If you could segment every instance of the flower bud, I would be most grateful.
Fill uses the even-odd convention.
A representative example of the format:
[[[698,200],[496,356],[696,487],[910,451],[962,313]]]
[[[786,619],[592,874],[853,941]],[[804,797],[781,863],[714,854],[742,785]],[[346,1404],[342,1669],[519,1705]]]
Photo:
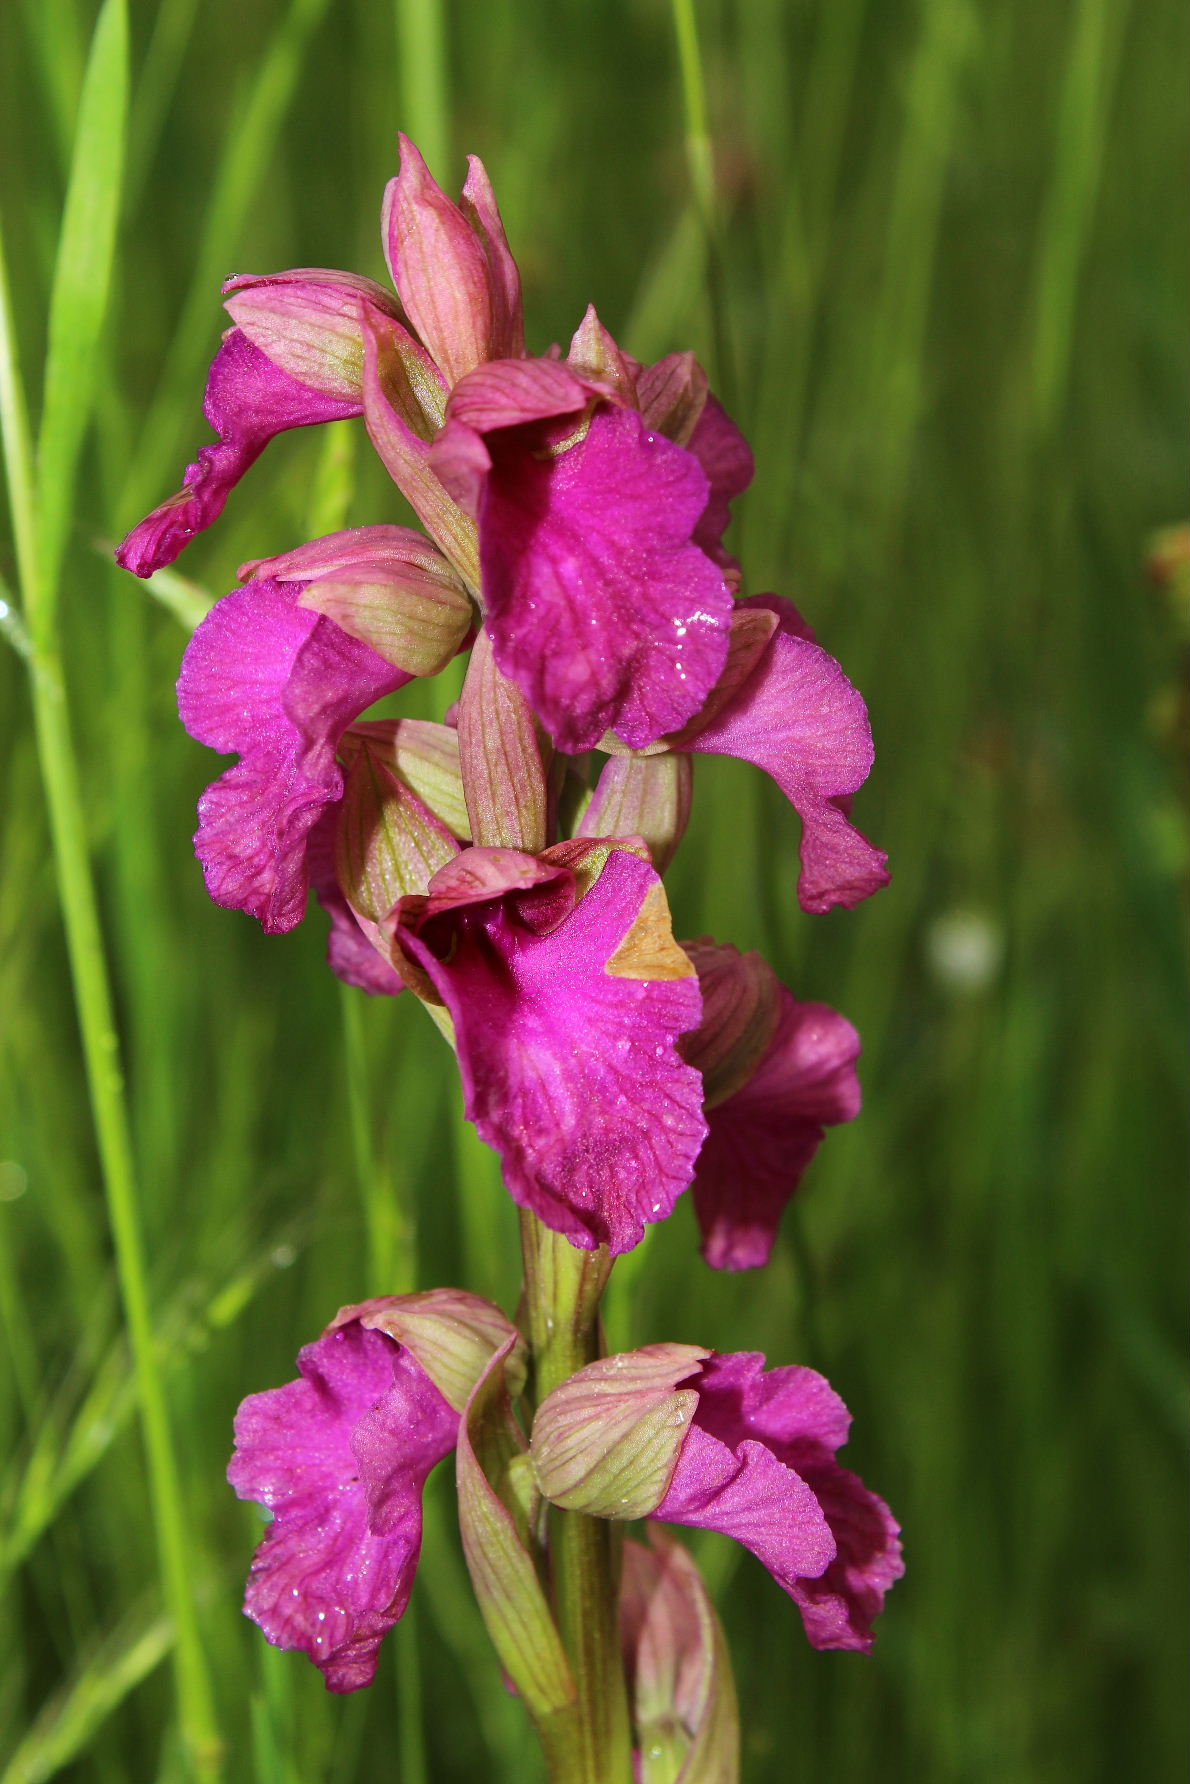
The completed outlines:
[[[737,1702],[725,1637],[706,1588],[691,1554],[657,1524],[648,1525],[649,1547],[630,1541],[624,1543],[621,1603],[621,1633],[635,1722],[638,1784],[735,1784],[739,1776],[739,1727]]]
[[[452,202],[434,179],[413,142],[401,135],[401,170],[386,189],[382,225],[391,274],[407,313],[432,356],[452,383],[487,359],[519,356],[524,350],[519,280],[483,164],[473,157],[461,207]]]

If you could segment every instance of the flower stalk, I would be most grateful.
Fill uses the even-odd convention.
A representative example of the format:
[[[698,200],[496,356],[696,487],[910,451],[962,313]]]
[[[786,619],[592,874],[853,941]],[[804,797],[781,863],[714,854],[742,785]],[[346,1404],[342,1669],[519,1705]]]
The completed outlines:
[[[573,1670],[579,1701],[574,1752],[563,1756],[563,1766],[550,1775],[553,1784],[631,1784],[631,1740],[618,1614],[621,1543],[614,1523],[551,1505],[548,1518],[548,1567],[556,1619]],[[531,1389],[537,1404],[582,1367],[601,1356],[600,1305],[614,1262],[605,1248],[580,1251],[526,1210],[521,1212],[521,1230],[525,1277],[522,1324],[531,1352]]]

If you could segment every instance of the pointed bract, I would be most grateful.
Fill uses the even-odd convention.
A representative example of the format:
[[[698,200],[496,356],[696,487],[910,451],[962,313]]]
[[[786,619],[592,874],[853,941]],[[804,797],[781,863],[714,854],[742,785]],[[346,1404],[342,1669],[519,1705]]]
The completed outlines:
[[[551,753],[521,690],[500,671],[493,659],[489,635],[481,631],[472,650],[458,709],[459,759],[471,833],[477,845],[518,849],[532,854],[546,848],[550,805],[546,767]]]
[[[307,847],[307,862],[311,886],[321,906],[330,919],[326,962],[341,981],[370,995],[395,995],[406,988],[386,956],[379,952],[344,896],[337,874],[335,840],[338,812],[333,806],[324,812],[311,831]]]
[[[343,742],[347,764],[344,789],[336,824],[336,865],[338,882],[365,934],[383,946],[378,928],[402,896],[426,891],[435,873],[459,853],[459,846],[448,830],[389,765],[368,738],[349,733]]]
[[[430,443],[445,417],[446,387],[440,372],[422,346],[381,318],[365,318],[364,339],[363,413],[369,436],[389,475],[439,548],[443,551],[470,590],[479,590],[478,544],[475,522],[452,499],[430,462]]]

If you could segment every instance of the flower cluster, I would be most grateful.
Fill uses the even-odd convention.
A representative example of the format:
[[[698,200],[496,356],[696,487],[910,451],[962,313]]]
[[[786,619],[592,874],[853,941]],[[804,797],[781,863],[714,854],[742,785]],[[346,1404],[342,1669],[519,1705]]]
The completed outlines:
[[[659,876],[679,842],[690,808],[693,755],[719,752],[757,763],[781,786],[802,820],[800,903],[813,913],[856,902],[886,882],[884,858],[851,824],[845,809],[873,759],[864,702],[788,600],[739,596],[740,568],[721,544],[731,503],[753,474],[750,452],[688,352],[645,367],[628,358],[589,309],[566,354],[526,357],[519,280],[484,169],[475,159],[457,206],[435,184],[413,144],[403,140],[401,171],[385,195],[385,243],[398,299],[365,278],[315,269],[227,282],[232,322],[211,370],[205,413],[221,437],[188,467],[183,488],[128,535],[118,560],[142,576],[169,562],[221,512],[228,494],[270,439],[283,429],[358,414],[429,537],[390,523],[358,527],[242,567],[242,585],[218,602],[187,649],[178,686],[182,720],[196,739],[240,758],[201,798],[196,846],[214,900],[253,913],[272,934],[301,922],[311,885],[332,917],[331,965],[347,981],[379,994],[410,986],[449,1020],[464,1080],[467,1115],[502,1156],[511,1195],[576,1244],[627,1251],[692,1181],[708,1261],[731,1269],[765,1262],[778,1215],[828,1125],[857,1112],[854,1030],[824,1006],[798,1004],[759,960],[707,942],[675,947]],[[363,718],[374,703],[471,649],[455,725]]]
[[[808,913],[854,905],[887,882],[885,858],[850,821],[850,802],[873,761],[864,701],[788,599],[743,593],[740,566],[723,545],[732,502],[752,479],[752,454],[689,352],[643,366],[620,348],[590,308],[564,353],[527,354],[519,277],[484,167],[475,158],[456,204],[403,137],[400,169],[385,195],[382,235],[395,293],[364,277],[318,269],[230,279],[223,291],[232,322],[210,370],[204,413],[218,437],[187,469],[182,489],[132,530],[117,556],[136,575],[152,575],[212,522],[269,441],[287,429],[357,416],[425,532],[385,522],[339,532],[240,568],[240,585],[216,604],[187,648],[177,688],[190,735],[239,759],[201,797],[196,847],[212,897],[281,934],[302,921],[311,889],[330,918],[329,963],[342,979],[373,994],[414,993],[456,1050],[468,1117],[501,1156],[509,1194],[576,1249],[623,1254],[691,1187],[706,1260],[719,1269],[765,1264],[781,1214],[828,1127],[858,1113],[857,1033],[830,1008],[797,1000],[761,958],[707,938],[676,943],[662,879],[689,819],[695,757],[728,754],[765,770],[801,819],[799,902]],[[422,1480],[459,1439],[460,1417],[497,1353],[506,1365],[517,1344],[501,1315],[457,1291],[348,1309],[300,1358],[301,1380],[244,1402],[232,1483],[276,1512],[252,1573],[247,1607],[273,1640],[308,1651],[337,1691],[368,1682],[380,1639],[405,1606],[418,1553]],[[737,1534],[797,1602],[815,1646],[861,1647],[900,1561],[888,1508],[834,1461],[848,1424],[843,1404],[813,1372],[672,1346],[591,1365],[540,1407],[528,1452],[540,1493],[580,1510],[703,1525]],[[583,1430],[621,1444],[590,1411],[630,1379],[681,1444],[619,1503],[595,1506],[565,1465],[566,1390],[584,1400]],[[629,1569],[640,1590],[624,1626],[630,1673],[645,1677],[653,1607],[697,1599],[662,1538]],[[444,723],[369,714],[377,702],[468,652],[462,694]],[[583,1481],[607,1468],[584,1450]]]

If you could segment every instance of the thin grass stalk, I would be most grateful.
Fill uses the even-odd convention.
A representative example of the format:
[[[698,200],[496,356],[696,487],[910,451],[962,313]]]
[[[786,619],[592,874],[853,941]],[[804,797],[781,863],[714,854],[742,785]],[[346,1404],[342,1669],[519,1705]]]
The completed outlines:
[[[702,55],[694,0],[671,0],[681,81],[686,156],[691,186],[703,234],[705,269],[713,360],[708,370],[729,409],[736,405],[736,382],[725,318],[725,259],[722,221],[715,176],[713,147],[709,129]]]
[[[1079,274],[1093,221],[1107,130],[1108,105],[1128,11],[1126,0],[1078,0],[1059,99],[1051,175],[1041,215],[1034,299],[1034,329],[1031,358],[1032,422],[1038,438],[1045,440],[1055,428],[1066,393],[1073,345]]]
[[[190,413],[186,396],[215,337],[210,308],[234,255],[244,217],[256,193],[293,98],[311,36],[325,14],[330,0],[293,0],[271,42],[243,104],[236,108],[236,124],[227,137],[223,157],[215,174],[189,290],[166,357],[155,397],[140,434],[138,451],[124,480],[120,506],[130,512],[143,510],[158,496],[162,465],[174,459],[179,416]]]
[[[441,0],[396,0],[399,93],[402,111],[401,128],[416,141],[430,168],[440,179],[446,177],[451,144],[446,25]]]
[[[127,18],[123,0],[107,0],[96,27],[84,88],[51,308],[50,343],[39,467],[35,469],[14,333],[2,234],[0,238],[0,421],[24,609],[31,647],[30,673],[36,737],[46,795],[56,874],[118,1275],[137,1379],[162,1588],[176,1635],[176,1679],[183,1736],[195,1776],[214,1779],[221,1768],[213,1701],[195,1613],[190,1544],[154,1331],[118,1038],[89,855],[86,813],[72,738],[56,616],[61,564],[80,451],[94,393],[94,356],[109,286],[121,182],[127,83]],[[96,186],[98,145],[108,150],[101,170],[108,189]],[[73,389],[73,413],[63,406],[66,390]]]

